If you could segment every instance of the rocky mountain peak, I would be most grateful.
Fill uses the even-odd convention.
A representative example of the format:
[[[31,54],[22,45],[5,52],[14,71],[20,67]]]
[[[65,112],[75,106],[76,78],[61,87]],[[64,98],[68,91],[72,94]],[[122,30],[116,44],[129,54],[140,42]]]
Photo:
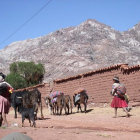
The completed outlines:
[[[140,31],[140,22],[134,26],[131,30],[133,30]]]
[[[116,64],[123,63],[127,63],[131,65],[140,64],[140,40],[139,29],[140,25],[139,24],[130,30],[122,33],[115,30],[108,26],[93,19],[89,19],[75,27],[70,27],[58,30],[54,32],[44,36],[33,39],[30,39],[22,41],[14,42],[8,45],[7,47],[0,51],[0,60],[1,64],[0,66],[0,70],[7,73],[9,72],[9,65],[16,61],[33,61],[36,63],[40,63],[44,64],[46,71],[45,77],[45,81],[49,81],[51,79],[63,78],[69,76],[75,75],[81,73],[97,69],[98,68]]]

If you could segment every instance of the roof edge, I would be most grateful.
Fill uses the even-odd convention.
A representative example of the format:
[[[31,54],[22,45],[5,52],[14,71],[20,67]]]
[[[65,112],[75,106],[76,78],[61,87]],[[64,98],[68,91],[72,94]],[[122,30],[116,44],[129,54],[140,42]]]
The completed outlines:
[[[105,72],[112,70],[120,69],[122,65],[123,67],[122,68],[123,70],[124,66],[127,66],[129,65],[127,64],[116,64],[118,65],[114,65],[107,67],[101,68],[97,70],[86,72],[88,73],[83,73],[78,75],[65,78],[53,80],[55,81],[52,82],[59,83],[67,81],[74,79],[76,79],[89,76],[95,74]]]

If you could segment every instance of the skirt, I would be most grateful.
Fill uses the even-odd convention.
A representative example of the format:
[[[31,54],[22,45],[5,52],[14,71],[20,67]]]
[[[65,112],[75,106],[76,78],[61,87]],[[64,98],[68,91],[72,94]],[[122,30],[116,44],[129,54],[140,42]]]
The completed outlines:
[[[116,96],[115,95],[112,101],[111,106],[113,108],[121,108],[128,107],[128,105],[125,100],[120,98]]]
[[[3,113],[8,114],[10,108],[10,104],[8,100],[2,96],[0,96],[0,113]]]

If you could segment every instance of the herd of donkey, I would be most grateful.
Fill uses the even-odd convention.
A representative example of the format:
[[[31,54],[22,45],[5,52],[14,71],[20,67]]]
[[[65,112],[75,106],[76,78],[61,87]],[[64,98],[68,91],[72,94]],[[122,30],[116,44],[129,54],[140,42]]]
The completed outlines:
[[[22,120],[22,128],[24,125],[24,120],[27,119],[29,120],[30,126],[36,127],[36,122],[34,122],[38,119],[37,117],[37,113],[40,106],[40,110],[42,119],[44,118],[43,115],[42,106],[41,95],[40,91],[36,88],[36,89],[19,91],[13,92],[11,96],[11,104],[14,109],[15,113],[15,116],[13,117],[17,118],[17,111],[21,114]],[[57,91],[54,92],[50,91],[50,94],[44,98],[43,99],[49,110],[49,113],[52,115],[61,115],[62,113],[63,108],[66,115],[72,113],[72,108],[74,103],[74,106],[77,106],[77,112],[79,112],[79,110],[86,113],[87,111],[87,105],[88,97],[87,93],[85,89],[79,88],[74,93],[73,98],[73,102],[69,95],[65,95],[63,92]],[[82,103],[84,106],[84,111],[82,111],[81,106]]]

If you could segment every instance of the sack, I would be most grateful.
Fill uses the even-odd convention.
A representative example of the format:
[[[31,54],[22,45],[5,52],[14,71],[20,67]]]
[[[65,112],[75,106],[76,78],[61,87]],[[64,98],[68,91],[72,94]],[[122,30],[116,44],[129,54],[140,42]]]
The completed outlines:
[[[79,101],[80,99],[80,94],[77,94],[75,97],[75,103]]]
[[[122,84],[120,84],[116,89],[118,94],[125,95],[126,91],[126,89],[124,85]]]

